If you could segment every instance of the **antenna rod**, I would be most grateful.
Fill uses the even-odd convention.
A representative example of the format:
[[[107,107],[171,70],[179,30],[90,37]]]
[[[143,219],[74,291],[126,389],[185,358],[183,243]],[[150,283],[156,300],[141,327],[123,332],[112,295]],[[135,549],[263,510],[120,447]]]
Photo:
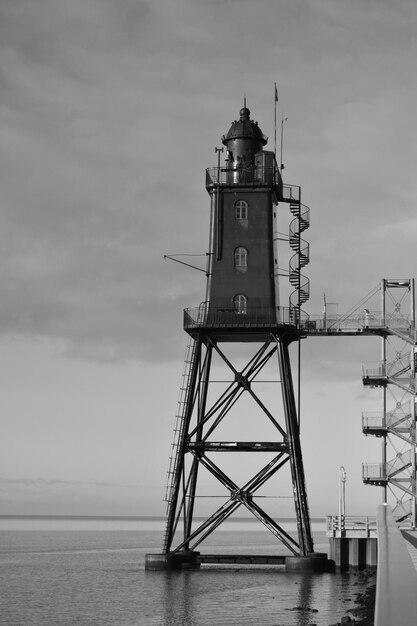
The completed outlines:
[[[284,126],[284,122],[288,120],[288,117],[282,117],[281,122],[281,137],[280,156],[280,166],[281,172],[284,168],[283,159],[283,144]]]
[[[276,113],[277,109],[278,97],[277,83],[275,81],[274,85],[275,89],[274,94],[274,153],[276,158],[276,126],[277,128],[276,119]]]
[[[164,259],[168,259],[187,266],[205,273],[207,276],[207,274],[206,270],[203,269],[192,265],[183,261],[181,261],[168,255],[164,255]]]
[[[219,148],[215,147],[215,152],[218,156],[217,184],[216,189],[216,219],[217,241],[217,260],[220,260],[222,255],[222,243],[220,239],[220,211],[219,197],[220,191],[221,172],[220,169],[220,154],[224,151],[224,147]],[[246,102],[246,95],[245,97],[245,104]]]

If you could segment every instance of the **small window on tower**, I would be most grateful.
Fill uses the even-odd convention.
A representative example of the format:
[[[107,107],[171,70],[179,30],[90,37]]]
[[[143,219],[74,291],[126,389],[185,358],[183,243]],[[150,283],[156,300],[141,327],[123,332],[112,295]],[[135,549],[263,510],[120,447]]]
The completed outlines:
[[[238,220],[246,220],[248,217],[248,203],[244,200],[237,200],[235,203],[235,218]]]
[[[241,294],[237,294],[233,299],[234,307],[235,312],[238,314],[246,314],[247,312],[247,299],[245,295]]]
[[[241,271],[246,271],[247,267],[247,259],[248,253],[246,248],[242,247],[239,247],[235,249],[234,254],[234,266]]]

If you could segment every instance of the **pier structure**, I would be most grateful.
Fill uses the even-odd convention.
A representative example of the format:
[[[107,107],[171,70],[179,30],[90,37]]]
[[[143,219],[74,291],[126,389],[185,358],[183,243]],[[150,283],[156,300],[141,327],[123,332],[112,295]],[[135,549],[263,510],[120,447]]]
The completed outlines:
[[[335,515],[327,517],[327,534],[330,546],[330,559],[334,562],[336,567],[342,570],[347,570],[351,568],[356,568],[361,570],[369,568],[376,568],[377,564],[377,524],[376,517],[364,516],[356,516]]]
[[[303,314],[301,307],[309,296],[309,280],[301,273],[309,260],[309,245],[301,236],[309,225],[309,210],[301,201],[301,187],[284,184],[274,154],[264,149],[267,139],[245,105],[222,140],[224,147],[217,149],[219,165],[206,170],[206,188],[210,198],[210,230],[206,298],[200,305],[184,311],[184,327],[189,339],[167,483],[167,525],[161,554],[147,554],[146,569],[197,568],[212,557],[198,552],[199,545],[240,507],[248,511],[272,533],[284,553],[274,555],[275,562],[281,561],[289,569],[316,569],[324,566],[326,555],[314,553],[300,439],[299,419],[290,358],[290,346],[299,341]],[[284,238],[291,251],[287,275],[291,289],[287,306],[281,306],[280,286],[278,218],[287,221],[288,234]],[[296,539],[276,520],[289,515],[280,513],[280,497],[290,498],[297,524]],[[238,562],[271,562],[271,555],[248,555],[238,555]],[[210,495],[218,504],[209,514],[205,513]],[[230,555],[216,555],[216,562],[230,562]],[[225,147],[225,162],[221,165],[220,156]],[[275,504],[272,511],[267,509],[271,501]],[[277,481],[278,486],[270,487],[271,481]]]

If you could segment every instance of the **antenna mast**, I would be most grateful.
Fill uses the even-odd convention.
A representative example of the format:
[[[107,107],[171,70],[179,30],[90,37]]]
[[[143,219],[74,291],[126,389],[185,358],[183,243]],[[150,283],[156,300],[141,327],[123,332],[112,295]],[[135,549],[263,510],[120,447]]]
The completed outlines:
[[[278,100],[278,95],[277,84],[275,81],[274,86],[274,148],[275,158],[276,156],[276,126],[277,128],[276,119],[277,106]]]
[[[281,172],[285,167],[283,163],[283,144],[284,126],[284,122],[288,120],[288,117],[282,117],[281,122],[281,137],[280,156],[280,168]]]

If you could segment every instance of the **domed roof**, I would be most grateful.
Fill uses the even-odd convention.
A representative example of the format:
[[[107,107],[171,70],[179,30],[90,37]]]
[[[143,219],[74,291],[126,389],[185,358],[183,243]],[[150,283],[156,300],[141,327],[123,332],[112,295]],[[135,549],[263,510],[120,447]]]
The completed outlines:
[[[268,139],[262,132],[258,125],[258,123],[250,119],[250,110],[244,106],[240,111],[240,119],[233,122],[227,134],[222,136],[222,143],[226,145],[229,140],[238,139],[255,139],[259,141],[264,145],[266,144]]]

